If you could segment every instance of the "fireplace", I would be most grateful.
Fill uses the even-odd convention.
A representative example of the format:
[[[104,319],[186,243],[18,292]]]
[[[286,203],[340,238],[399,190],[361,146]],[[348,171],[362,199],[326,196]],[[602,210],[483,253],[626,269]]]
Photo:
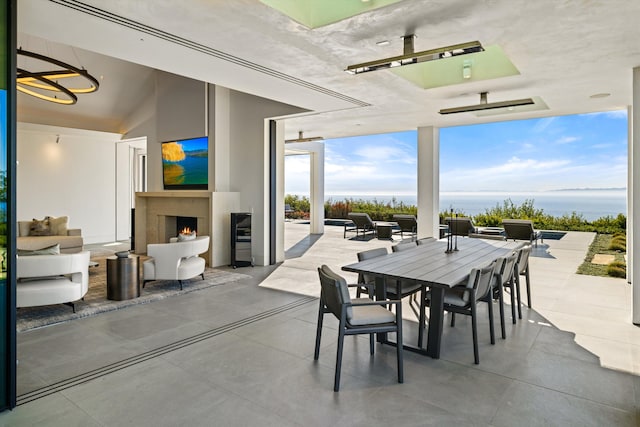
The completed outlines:
[[[230,212],[239,210],[239,193],[234,193],[199,191],[166,191],[162,192],[148,192],[136,193],[135,214],[135,254],[146,254],[147,244],[160,243],[168,243],[170,238],[175,238],[178,234],[178,217],[190,217],[196,220],[195,228],[199,236],[211,236],[211,246],[209,251],[201,256],[206,259],[208,265],[213,266],[228,265],[230,260],[229,244],[230,240],[229,216]]]
[[[177,216],[176,219],[176,228],[177,234],[189,234],[193,232],[197,232],[198,221],[197,217],[191,217]]]

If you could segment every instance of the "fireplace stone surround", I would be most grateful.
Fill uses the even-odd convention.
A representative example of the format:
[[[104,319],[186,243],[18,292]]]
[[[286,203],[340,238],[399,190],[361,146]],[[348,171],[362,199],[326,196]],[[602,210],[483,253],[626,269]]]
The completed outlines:
[[[197,219],[197,235],[210,235],[211,245],[208,252],[202,255],[209,266],[215,266],[228,265],[230,261],[230,213],[239,210],[239,193],[199,191],[165,191],[161,192],[142,192],[136,193],[135,215],[135,253],[140,254],[146,253],[146,245],[152,243],[167,243],[169,238],[177,236],[176,217],[193,217]]]

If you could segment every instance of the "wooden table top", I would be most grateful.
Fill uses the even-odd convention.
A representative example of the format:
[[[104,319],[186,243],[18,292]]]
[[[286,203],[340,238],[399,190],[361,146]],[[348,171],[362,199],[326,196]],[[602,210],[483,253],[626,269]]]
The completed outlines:
[[[402,251],[344,266],[342,270],[351,272],[368,273],[393,279],[414,280],[427,286],[449,288],[458,284],[467,277],[472,268],[480,268],[487,265],[499,257],[506,256],[522,246],[522,242],[488,240],[476,238],[468,238],[458,237],[457,242],[458,251],[451,253],[445,253],[447,246],[447,239],[429,241],[425,244],[419,245],[414,249]]]

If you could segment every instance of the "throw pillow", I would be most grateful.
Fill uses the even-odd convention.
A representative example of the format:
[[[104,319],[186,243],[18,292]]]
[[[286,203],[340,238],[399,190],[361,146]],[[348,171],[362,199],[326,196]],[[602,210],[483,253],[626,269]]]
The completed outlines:
[[[56,244],[51,246],[35,250],[25,250],[17,249],[17,255],[20,256],[44,255],[60,255],[60,244]]]
[[[47,217],[44,219],[49,219],[50,226],[52,235],[65,236],[67,235],[68,225],[68,216],[63,216],[59,217]]]
[[[31,223],[29,234],[31,236],[47,236],[51,235],[51,231],[50,224],[48,218],[42,220],[38,220],[34,218]]]
[[[18,221],[18,232],[19,232],[18,236],[22,237],[23,236],[29,236],[30,229],[31,225],[31,221]]]
[[[178,241],[185,241],[194,240],[196,237],[196,233],[195,231],[189,234],[184,234],[180,233],[178,236]]]

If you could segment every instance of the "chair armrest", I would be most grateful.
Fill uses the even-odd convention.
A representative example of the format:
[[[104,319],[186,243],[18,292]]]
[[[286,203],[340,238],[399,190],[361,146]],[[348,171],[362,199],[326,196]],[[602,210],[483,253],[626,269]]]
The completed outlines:
[[[70,236],[82,236],[81,231],[81,229],[77,228],[79,229],[68,229],[67,231],[67,235]]]
[[[345,305],[356,306],[367,306],[378,305],[385,306],[389,304],[399,305],[402,302],[399,300],[377,300],[379,301],[370,300],[372,301],[362,302],[359,301],[355,303],[352,302]]]

